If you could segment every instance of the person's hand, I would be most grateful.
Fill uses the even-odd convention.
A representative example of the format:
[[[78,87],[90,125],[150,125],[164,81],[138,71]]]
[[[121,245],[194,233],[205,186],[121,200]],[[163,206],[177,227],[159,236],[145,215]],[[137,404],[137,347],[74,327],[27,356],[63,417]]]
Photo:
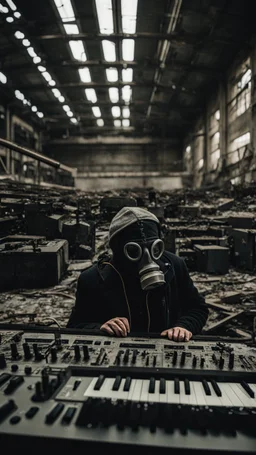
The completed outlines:
[[[119,337],[125,337],[130,331],[130,327],[127,318],[123,317],[116,317],[104,323],[100,328],[100,330],[102,330],[106,332],[110,335],[116,336]]]
[[[168,339],[176,341],[189,341],[192,336],[192,333],[189,331],[181,327],[174,327],[163,331],[161,334],[161,336],[166,336],[167,334]]]

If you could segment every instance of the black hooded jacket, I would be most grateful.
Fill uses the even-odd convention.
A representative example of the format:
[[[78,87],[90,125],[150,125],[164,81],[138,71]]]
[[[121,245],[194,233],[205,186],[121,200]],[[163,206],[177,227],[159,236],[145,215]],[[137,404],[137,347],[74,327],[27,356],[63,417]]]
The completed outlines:
[[[145,292],[140,288],[139,283],[134,282],[134,278],[122,277],[106,262],[99,262],[82,273],[78,280],[76,299],[67,327],[73,327],[91,329],[99,329],[102,324],[115,317],[125,317],[129,320],[131,332],[152,332],[156,333],[175,326],[182,327],[192,332],[193,335],[200,333],[207,320],[208,310],[203,297],[199,294],[190,277],[184,260],[166,250],[161,258],[160,267],[164,273],[166,284],[160,287]]]

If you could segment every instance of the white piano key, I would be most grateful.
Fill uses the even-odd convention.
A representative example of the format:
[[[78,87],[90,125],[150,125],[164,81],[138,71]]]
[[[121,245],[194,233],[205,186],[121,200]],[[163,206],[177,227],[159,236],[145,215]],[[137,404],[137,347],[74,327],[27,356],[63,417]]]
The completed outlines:
[[[221,384],[216,381],[222,393],[222,395],[223,396],[219,397],[221,404],[221,406],[225,406],[229,407],[232,406],[232,403],[230,399],[226,393],[226,392],[223,391],[221,387]]]
[[[137,379],[132,381],[135,381],[135,387],[134,385],[133,393],[131,397],[132,401],[140,401],[141,392],[143,381],[144,380]]]
[[[128,398],[126,399],[131,400],[132,400],[133,395],[136,383],[136,379],[132,379],[130,386],[130,389],[128,393]]]
[[[148,393],[149,385],[150,381],[148,380],[143,380],[142,385],[140,399],[140,401],[147,402],[149,401],[149,395],[152,395]]]
[[[160,381],[158,380],[156,380],[155,385],[155,392],[153,393],[149,393],[148,396],[148,401],[151,402],[155,402],[159,403],[160,401],[160,395],[159,391]]]
[[[237,395],[233,390],[231,386],[231,383],[218,383],[219,387],[223,394],[224,394],[228,397],[231,402],[231,406],[235,406],[242,407],[243,405],[242,401],[241,401]]]
[[[191,381],[190,382],[190,390],[191,388],[190,403],[192,405],[198,405],[196,394],[194,386],[195,383]]]
[[[250,397],[239,383],[235,383],[231,384],[233,390],[237,395],[242,402],[243,404],[243,406],[250,407],[256,407],[256,399]]]
[[[98,377],[94,377],[96,378],[93,378],[91,382],[87,388],[86,389],[84,393],[84,396],[88,396],[90,397],[95,395],[91,395],[96,391],[93,390],[96,383],[98,379]]]
[[[190,404],[190,395],[185,394],[185,390],[184,381],[182,380],[180,380],[180,404]]]
[[[174,381],[166,381],[167,395],[168,398],[167,399],[168,401],[167,402],[171,404],[174,403],[180,404],[180,394],[175,394],[174,391]]]
[[[207,405],[210,406],[222,406],[222,403],[220,399],[216,394],[211,384],[207,381],[211,392],[211,395],[206,395],[206,392],[205,395],[205,400]]]
[[[202,383],[200,382],[195,381],[194,383],[193,381],[194,390],[196,395],[197,403],[200,406],[204,406],[206,405],[205,394]]]

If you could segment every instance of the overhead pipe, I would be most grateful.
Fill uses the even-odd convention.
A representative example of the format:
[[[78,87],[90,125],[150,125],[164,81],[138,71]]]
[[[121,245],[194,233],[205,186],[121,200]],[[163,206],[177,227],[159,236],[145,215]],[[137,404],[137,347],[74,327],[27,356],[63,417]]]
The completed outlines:
[[[6,148],[10,149],[21,154],[32,158],[36,160],[44,163],[55,168],[63,170],[68,172],[73,173],[75,169],[67,166],[57,161],[43,155],[39,153],[26,148],[12,142],[8,140],[1,138],[0,139],[0,145],[1,145]]]

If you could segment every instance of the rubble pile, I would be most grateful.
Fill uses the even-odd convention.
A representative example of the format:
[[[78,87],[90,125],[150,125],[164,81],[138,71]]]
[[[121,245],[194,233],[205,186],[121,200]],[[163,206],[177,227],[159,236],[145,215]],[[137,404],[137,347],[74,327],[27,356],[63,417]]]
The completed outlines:
[[[108,227],[113,216],[124,206],[138,206],[145,207],[157,216],[161,222],[166,249],[182,257],[186,263],[193,281],[205,298],[210,310],[210,315],[204,331],[208,333],[241,338],[250,337],[253,329],[253,321],[256,316],[256,278],[255,274],[256,262],[256,184],[252,183],[241,187],[231,187],[224,190],[187,190],[158,191],[153,188],[136,188],[118,191],[111,191],[92,193],[69,189],[52,189],[5,180],[0,182],[0,322],[27,322],[34,324],[65,326],[75,299],[76,285],[79,274],[96,261],[100,255],[108,251]]]

